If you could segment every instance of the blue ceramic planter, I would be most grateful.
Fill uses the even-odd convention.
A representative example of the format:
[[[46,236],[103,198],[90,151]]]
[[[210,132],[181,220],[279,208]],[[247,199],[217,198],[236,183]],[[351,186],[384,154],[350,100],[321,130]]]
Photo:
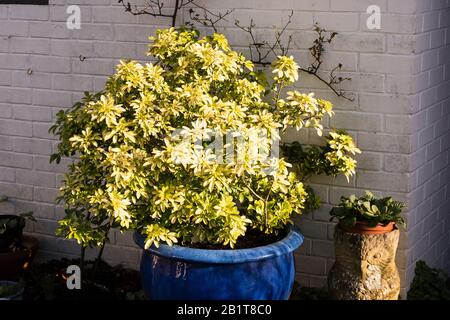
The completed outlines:
[[[293,251],[303,243],[303,235],[295,228],[290,228],[286,237],[278,242],[265,246],[247,249],[223,250],[198,249],[179,246],[175,245],[171,247],[162,243],[159,248],[153,246],[143,252],[141,263],[141,277],[144,290],[149,299],[162,300],[259,300],[263,299],[274,300],[281,300],[288,299],[292,290],[295,272]],[[135,240],[138,245],[143,248],[145,239],[142,235],[135,233]]]

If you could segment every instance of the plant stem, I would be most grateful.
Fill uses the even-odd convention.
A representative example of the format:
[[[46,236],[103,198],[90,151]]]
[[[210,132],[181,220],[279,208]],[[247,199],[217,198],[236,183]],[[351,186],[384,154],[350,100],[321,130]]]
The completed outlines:
[[[248,185],[246,187],[250,190],[252,194],[261,200],[265,201],[264,200],[264,198],[263,198],[259,195]]]
[[[107,239],[105,236],[105,239],[103,241],[98,254],[96,258],[93,270],[93,280],[95,280],[99,264],[101,260],[102,255],[104,250],[104,248],[106,244]]]
[[[80,264],[81,278],[81,282],[82,282],[84,274],[84,264],[86,247],[84,246],[81,247]]]
[[[278,85],[277,88],[275,95],[274,102],[274,107],[277,108],[277,103],[280,99],[281,92],[284,86],[284,80],[283,80],[279,83],[279,87]]]
[[[269,197],[270,195],[275,181],[274,180],[264,200],[264,205],[265,223],[265,231],[267,231],[268,227],[268,203]]]
[[[175,6],[174,11],[172,17],[172,27],[175,27],[176,23],[176,19],[179,8],[179,0],[176,0],[175,2]]]

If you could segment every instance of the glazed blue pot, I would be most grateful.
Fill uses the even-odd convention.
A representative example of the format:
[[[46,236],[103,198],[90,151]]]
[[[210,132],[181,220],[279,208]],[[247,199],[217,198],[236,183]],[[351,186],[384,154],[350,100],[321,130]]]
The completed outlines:
[[[148,298],[156,300],[287,300],[292,290],[295,274],[294,257],[293,252],[303,243],[303,235],[295,228],[291,226],[285,238],[273,244],[254,248],[244,249],[216,250],[189,248],[176,245],[170,246],[161,243],[158,249],[153,246],[143,252],[140,271],[143,288]],[[145,237],[135,232],[135,241],[140,247],[144,248]]]

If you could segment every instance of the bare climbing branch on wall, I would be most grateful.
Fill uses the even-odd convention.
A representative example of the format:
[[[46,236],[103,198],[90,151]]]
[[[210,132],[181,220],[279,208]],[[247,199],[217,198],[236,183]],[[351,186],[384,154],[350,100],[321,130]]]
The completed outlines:
[[[201,25],[207,27],[211,27],[217,33],[217,24],[221,21],[227,19],[225,18],[235,10],[233,9],[229,9],[224,12],[215,13],[203,7],[198,5],[195,2],[191,2],[195,9],[190,7],[188,11],[189,13],[189,17],[191,21],[186,22],[187,25],[194,26],[193,21]],[[201,13],[198,12],[199,9]]]
[[[275,56],[280,55],[286,55],[290,49],[290,45],[292,41],[292,35],[288,35],[288,39],[285,44],[281,39],[287,28],[291,24],[293,15],[293,11],[292,10],[288,17],[288,20],[281,30],[277,30],[275,34],[275,39],[273,43],[269,43],[267,40],[261,41],[256,41],[256,36],[254,31],[256,26],[251,18],[250,25],[246,26],[241,25],[239,20],[235,20],[235,26],[247,33],[248,33],[252,41],[249,45],[250,55],[251,55],[250,59],[256,64],[264,66],[270,65],[271,62],[267,60],[268,57],[272,52]]]
[[[314,59],[312,63],[307,68],[299,67],[300,70],[314,76],[324,83],[338,96],[348,100],[352,102],[354,98],[348,96],[341,89],[337,89],[336,86],[345,81],[352,80],[348,77],[344,77],[336,76],[335,72],[341,70],[343,65],[340,63],[331,70],[329,75],[329,79],[327,80],[318,74],[318,72],[323,62],[323,52],[325,51],[324,44],[330,44],[338,33],[336,32],[329,32],[321,27],[316,23],[314,27],[314,31],[318,34],[312,45],[309,49],[310,54]]]
[[[329,32],[315,23],[314,30],[318,35],[309,49],[310,54],[314,60],[308,67],[300,67],[299,70],[314,76],[329,87],[336,95],[353,102],[353,98],[348,96],[345,92],[337,88],[339,84],[345,81],[351,80],[351,78],[337,76],[336,72],[342,69],[342,63],[340,63],[331,70],[327,79],[322,76],[319,72],[323,62],[323,54],[325,50],[324,44],[330,44],[338,33],[336,32]],[[292,35],[289,35],[287,39],[283,42],[282,38],[292,21],[293,13],[291,12],[286,23],[283,28],[275,33],[275,40],[271,43],[267,41],[258,41],[255,32],[255,25],[252,18],[249,26],[242,26],[239,21],[235,20],[235,25],[240,29],[248,33],[251,39],[251,43],[249,44],[250,58],[255,64],[266,66],[272,63],[267,59],[271,52],[276,56],[281,55],[287,55],[289,51],[292,40]]]
[[[171,19],[171,26],[174,27],[176,26],[176,21],[178,13],[183,7],[185,7],[194,2],[194,0],[175,0],[174,8],[169,8],[165,10],[165,6],[163,1],[159,0],[148,0],[141,8],[136,5],[132,5],[130,2],[126,2],[122,0],[118,0],[118,3],[122,4],[126,11],[134,15],[149,15],[155,17],[163,17]]]
[[[149,0],[141,7],[139,7],[123,0],[118,0],[118,3],[122,4],[126,11],[134,15],[149,15],[155,17],[162,17],[171,19],[171,26],[175,28],[179,11],[184,8],[189,8],[189,15],[190,21],[185,24],[193,26],[193,22],[199,23],[201,25],[213,28],[216,33],[217,31],[217,24],[234,10],[230,9],[223,13],[215,13],[198,4],[193,0],[175,0],[174,8],[167,8],[162,0]]]
[[[163,0],[147,0],[147,3],[141,8],[138,7],[122,0],[117,1],[122,4],[126,11],[134,15],[149,15],[155,17],[163,17],[171,19],[171,25],[175,28],[178,12],[184,8],[188,9],[189,17],[190,21],[186,21],[185,24],[194,28],[194,23],[211,28],[216,32],[218,23],[226,18],[234,9],[229,9],[224,12],[215,13],[200,5],[194,0],[175,0],[174,8],[166,8]],[[249,25],[243,25],[237,20],[233,21],[235,26],[249,35],[251,40],[249,44],[250,59],[254,63],[263,66],[267,66],[271,64],[269,57],[272,54],[276,56],[288,54],[293,40],[292,34],[288,35],[286,39],[284,37],[287,31],[288,27],[292,22],[294,12],[292,10],[288,17],[286,24],[280,29],[276,30],[273,43],[266,40],[258,41],[255,31],[256,26],[252,18]],[[309,66],[303,67],[299,67],[300,70],[315,77],[330,88],[336,95],[350,101],[355,99],[348,96],[346,92],[338,88],[338,85],[345,81],[352,80],[348,77],[342,77],[335,74],[342,69],[342,63],[340,63],[329,72],[328,77],[322,76],[323,72],[319,72],[323,62],[323,54],[325,50],[325,45],[330,44],[338,33],[336,32],[330,32],[322,28],[317,23],[313,26],[317,36],[309,50],[311,56],[314,60]]]

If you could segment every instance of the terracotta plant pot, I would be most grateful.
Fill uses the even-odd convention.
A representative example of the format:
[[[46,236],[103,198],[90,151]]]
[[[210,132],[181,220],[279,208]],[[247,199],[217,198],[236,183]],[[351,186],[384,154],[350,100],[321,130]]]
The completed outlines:
[[[394,230],[395,224],[394,222],[391,222],[385,225],[381,224],[379,224],[373,227],[368,226],[367,223],[363,222],[356,222],[356,224],[352,227],[348,227],[341,225],[339,225],[341,229],[348,233],[367,234],[383,234],[388,233]]]

